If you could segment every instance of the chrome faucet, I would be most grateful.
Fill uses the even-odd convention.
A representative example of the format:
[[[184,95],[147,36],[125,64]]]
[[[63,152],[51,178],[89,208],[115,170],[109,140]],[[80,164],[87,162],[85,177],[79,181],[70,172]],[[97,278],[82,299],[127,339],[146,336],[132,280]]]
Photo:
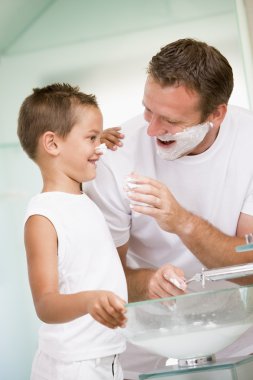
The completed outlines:
[[[210,281],[227,280],[253,275],[253,263],[246,263],[248,264],[243,264],[224,267],[208,270],[203,268],[201,272],[196,274],[185,282],[188,283],[193,281],[200,282],[201,282],[203,288],[205,285],[206,281]]]

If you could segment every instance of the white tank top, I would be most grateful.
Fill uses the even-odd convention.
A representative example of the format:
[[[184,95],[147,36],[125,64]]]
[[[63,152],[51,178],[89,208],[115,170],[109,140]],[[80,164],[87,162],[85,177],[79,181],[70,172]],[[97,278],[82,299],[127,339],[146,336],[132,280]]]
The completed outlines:
[[[104,218],[98,207],[84,194],[77,195],[59,192],[46,192],[33,197],[29,203],[25,217],[25,221],[32,215],[42,215],[49,219],[56,231],[58,240],[58,259],[59,293],[64,294],[70,294],[90,290],[106,290],[111,291],[127,301],[127,287],[123,269],[116,249]],[[59,360],[70,361],[82,360],[107,356],[123,352],[125,348],[125,340],[118,330],[109,329],[96,321],[88,314],[84,316],[67,323],[57,324],[42,324],[39,334],[39,347],[42,351]]]

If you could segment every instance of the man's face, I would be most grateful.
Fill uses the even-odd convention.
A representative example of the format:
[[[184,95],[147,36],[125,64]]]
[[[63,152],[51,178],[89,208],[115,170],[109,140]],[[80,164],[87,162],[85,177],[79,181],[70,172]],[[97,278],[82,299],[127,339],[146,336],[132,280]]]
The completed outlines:
[[[173,135],[179,132],[183,132],[187,128],[193,127],[201,122],[201,112],[199,106],[200,100],[199,96],[195,91],[191,91],[182,85],[180,86],[169,86],[163,87],[150,76],[148,76],[144,91],[143,104],[145,108],[144,113],[145,120],[149,123],[147,131],[148,135],[152,137],[156,137],[156,141],[157,147],[168,151],[175,148],[178,143],[177,141],[173,141],[173,137],[168,141],[163,137],[167,134]],[[194,153],[194,148],[191,152],[187,152],[187,154]]]

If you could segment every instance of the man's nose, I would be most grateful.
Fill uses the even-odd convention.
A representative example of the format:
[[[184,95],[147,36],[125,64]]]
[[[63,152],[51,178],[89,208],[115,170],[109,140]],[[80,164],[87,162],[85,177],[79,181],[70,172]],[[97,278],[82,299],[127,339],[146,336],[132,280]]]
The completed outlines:
[[[159,120],[155,115],[151,115],[153,116],[148,120],[147,120],[149,124],[147,130],[147,134],[151,137],[156,136],[160,134],[161,134],[161,128]]]

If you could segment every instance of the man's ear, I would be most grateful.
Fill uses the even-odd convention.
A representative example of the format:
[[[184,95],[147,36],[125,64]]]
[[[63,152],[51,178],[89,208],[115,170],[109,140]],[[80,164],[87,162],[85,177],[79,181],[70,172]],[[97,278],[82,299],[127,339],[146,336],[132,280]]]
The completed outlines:
[[[225,104],[221,104],[214,110],[208,119],[208,121],[212,122],[213,126],[217,128],[219,128],[222,122],[223,121],[227,111],[227,105]]]
[[[59,154],[59,139],[57,135],[53,132],[51,131],[46,131],[42,137],[42,141],[43,147],[46,152],[51,155],[56,156]]]

